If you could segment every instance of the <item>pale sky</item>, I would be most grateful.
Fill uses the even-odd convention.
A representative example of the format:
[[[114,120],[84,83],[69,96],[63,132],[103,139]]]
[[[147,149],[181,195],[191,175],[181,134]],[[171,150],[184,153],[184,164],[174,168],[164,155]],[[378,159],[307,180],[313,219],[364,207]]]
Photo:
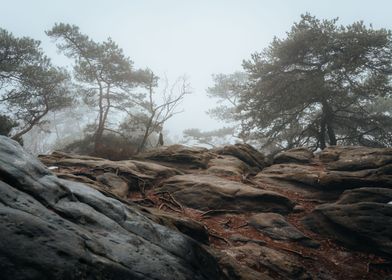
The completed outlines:
[[[0,0],[0,27],[12,32],[16,36],[28,36],[41,41],[45,52],[58,64],[63,64],[66,60],[56,52],[56,46],[43,32],[50,29],[57,21],[78,25],[81,31],[97,41],[102,41],[111,37],[135,63],[138,68],[150,68],[159,76],[166,74],[172,80],[184,73],[188,76],[193,89],[193,94],[188,96],[182,106],[184,113],[176,116],[166,124],[165,129],[170,131],[171,136],[180,136],[185,128],[197,128],[208,130],[224,126],[224,123],[211,120],[205,113],[206,109],[214,105],[215,101],[206,97],[206,88],[212,85],[211,75],[215,73],[231,73],[241,69],[242,60],[250,58],[251,54],[268,46],[274,36],[282,37],[300,17],[300,14],[309,12],[319,18],[332,18],[339,17],[339,23],[345,25],[360,20],[377,28],[385,27],[392,30],[392,1],[338,0],[320,1],[312,0],[276,0],[272,1],[254,0],[159,0],[34,0]]]

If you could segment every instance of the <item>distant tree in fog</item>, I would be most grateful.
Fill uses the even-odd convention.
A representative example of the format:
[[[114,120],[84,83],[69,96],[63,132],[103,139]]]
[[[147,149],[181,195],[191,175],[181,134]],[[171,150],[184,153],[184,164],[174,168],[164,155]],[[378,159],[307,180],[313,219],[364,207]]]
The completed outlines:
[[[196,128],[187,129],[183,131],[184,143],[190,144],[207,145],[211,147],[215,147],[221,145],[230,144],[230,140],[229,137],[234,137],[235,131],[235,127],[224,127],[219,129],[208,131],[201,131],[200,129]]]
[[[14,129],[10,132],[13,139],[20,140],[22,136],[28,132],[36,126],[41,126],[44,122],[44,118],[49,112],[59,110],[71,104],[72,100],[70,93],[69,76],[65,70],[57,67],[53,66],[49,58],[45,56],[40,46],[40,42],[27,37],[17,38],[10,33],[3,29],[0,29],[0,90],[1,112],[7,116],[7,118],[12,119]]]
[[[245,86],[248,80],[248,75],[244,72],[236,72],[232,74],[216,74],[212,76],[213,78],[214,86],[207,88],[207,95],[211,98],[217,99],[217,106],[207,111],[208,114],[215,119],[227,122],[227,121],[234,122],[236,121],[236,110],[238,106],[239,94]]]
[[[122,104],[126,103],[130,100],[141,100],[142,96],[134,93],[133,90],[142,83],[145,82],[148,77],[144,71],[135,70],[133,66],[133,62],[124,54],[122,49],[114,42],[110,38],[101,43],[95,42],[86,35],[82,34],[77,26],[61,23],[55,25],[51,30],[47,31],[47,35],[59,42],[57,46],[62,51],[69,57],[75,59],[74,70],[74,77],[79,83],[80,91],[83,95],[85,102],[98,110],[97,123],[94,134],[94,149],[96,153],[99,149],[103,133],[106,129],[110,129],[107,124],[110,112],[117,109],[123,109]]]
[[[191,93],[190,85],[186,76],[179,77],[174,83],[170,84],[166,77],[163,81],[163,88],[161,92],[157,92],[158,82],[159,78],[151,71],[146,71],[148,77],[144,85],[146,91],[143,95],[143,100],[131,100],[129,106],[127,102],[121,105],[125,108],[132,108],[131,110],[127,110],[128,118],[121,124],[120,131],[128,137],[132,137],[133,134],[139,137],[139,142],[137,152],[141,152],[146,148],[148,140],[153,133],[162,135],[163,127],[165,122],[182,111],[178,111],[178,107],[186,95]]]
[[[328,145],[345,144],[356,144],[374,146],[392,146],[392,112],[379,104],[381,99],[390,100],[392,92],[391,84],[392,64],[392,40],[390,31],[383,29],[376,30],[359,22],[354,23],[345,27],[337,25],[337,20],[319,20],[310,15],[301,15],[301,20],[293,25],[291,30],[284,39],[275,38],[268,48],[262,52],[253,54],[251,59],[244,62],[243,66],[249,75],[247,86],[238,92],[239,97],[237,109],[239,118],[243,123],[243,131],[256,133],[261,139],[267,139],[271,142],[280,143],[288,148],[298,146],[310,146],[324,148]]]
[[[216,74],[212,76],[214,84],[206,90],[208,97],[212,98],[217,105],[207,111],[208,115],[217,120],[229,125],[222,128],[209,131],[202,131],[196,128],[191,128],[184,131],[183,134],[185,143],[190,143],[194,142],[198,144],[207,145],[213,147],[217,145],[230,144],[230,139],[239,138],[246,143],[248,139],[245,134],[240,133],[240,123],[236,117],[239,97],[239,93],[244,89],[248,79],[246,72],[236,72],[232,74]]]

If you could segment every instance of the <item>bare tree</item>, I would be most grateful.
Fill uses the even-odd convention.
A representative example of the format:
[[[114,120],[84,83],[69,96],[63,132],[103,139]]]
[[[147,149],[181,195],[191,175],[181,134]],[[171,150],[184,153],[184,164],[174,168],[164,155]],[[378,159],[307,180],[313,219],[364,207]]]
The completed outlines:
[[[121,125],[121,131],[133,131],[137,130],[142,133],[138,148],[138,152],[141,152],[146,147],[149,137],[154,133],[162,133],[163,127],[166,121],[173,117],[173,116],[182,112],[178,107],[186,95],[191,93],[190,84],[186,76],[179,77],[171,86],[166,76],[164,79],[164,85],[161,93],[157,94],[156,89],[158,85],[158,77],[151,71],[149,71],[149,79],[145,86],[147,92],[143,101],[132,100],[131,102],[138,106],[139,110],[137,112],[128,110],[127,112],[129,116],[128,120]]]

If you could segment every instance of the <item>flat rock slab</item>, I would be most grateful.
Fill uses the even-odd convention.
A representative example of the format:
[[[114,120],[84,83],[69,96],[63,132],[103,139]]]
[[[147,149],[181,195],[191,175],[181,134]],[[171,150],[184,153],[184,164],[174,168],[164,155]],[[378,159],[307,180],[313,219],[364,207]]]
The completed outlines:
[[[252,268],[258,271],[264,271],[273,272],[279,276],[279,279],[312,279],[311,275],[305,269],[297,257],[286,252],[284,252],[271,248],[249,243],[248,244],[224,250],[224,252]]]
[[[281,152],[274,156],[273,161],[274,164],[285,163],[289,163],[306,164],[310,163],[313,160],[314,156],[313,152],[306,148],[294,148],[296,149],[292,149],[285,151]]]
[[[347,190],[341,195],[336,203],[339,204],[351,204],[361,202],[374,202],[383,204],[392,202],[392,189],[386,188],[378,188],[372,187],[374,188],[360,188],[351,190]]]
[[[175,199],[185,206],[196,209],[205,210],[232,210],[262,212],[274,212],[287,213],[293,208],[294,204],[289,198],[275,192],[261,190],[239,182],[232,181],[211,175],[199,174],[197,175],[182,175],[174,176],[164,181],[161,186],[156,189],[156,193],[163,192],[168,192],[172,194]]]
[[[219,279],[222,275],[215,258],[192,239],[176,231],[155,223],[135,207],[108,197],[84,184],[60,179],[47,170],[44,165],[23,150],[16,142],[0,135],[0,268],[2,279]]]
[[[186,167],[196,169],[201,168],[206,169],[209,161],[209,160],[215,156],[208,151],[207,149],[203,148],[197,148],[189,147],[181,145],[174,145],[170,146],[166,146],[150,150],[138,156],[139,158],[151,160],[161,162],[162,164],[166,163],[170,163],[178,165],[181,165],[182,169]]]
[[[88,168],[95,171],[109,172],[126,177],[129,179],[141,180],[145,182],[152,182],[160,178],[165,178],[182,173],[182,172],[174,168],[167,167],[159,164],[134,160],[111,161],[106,159],[86,156],[74,155],[61,152],[53,152],[52,154],[39,156],[39,158],[46,166],[69,167],[81,167]]]
[[[382,167],[388,165],[392,164],[392,148],[371,148],[355,146],[334,146],[324,149],[319,155],[319,159],[326,165],[328,170],[351,171],[355,171],[367,169],[377,169]]]
[[[295,182],[306,185],[317,187],[321,186],[320,183],[320,178],[323,171],[319,167],[315,166],[304,165],[298,164],[275,164],[266,168],[255,176],[256,181],[260,179],[267,178],[279,179],[286,181]]]
[[[233,156],[239,159],[255,170],[258,171],[262,170],[263,168],[267,166],[267,162],[265,156],[261,153],[248,144],[234,144],[236,145],[231,145],[220,148],[212,149],[211,152],[222,155],[228,155]]]
[[[269,178],[292,182],[320,189],[324,191],[344,190],[348,189],[364,187],[392,187],[392,166],[385,166],[378,169],[367,169],[352,171],[343,171],[327,170],[321,166],[313,165],[291,164],[275,164],[266,168],[255,176],[255,180],[262,180],[265,178]]]
[[[290,241],[297,242],[304,246],[311,247],[318,247],[319,245],[317,242],[313,241],[288,222],[286,220],[282,215],[275,213],[257,213],[259,214],[252,215],[249,220],[249,225],[253,227],[262,233],[266,235],[275,240]]]
[[[222,155],[210,160],[208,164],[208,168],[206,172],[212,174],[223,176],[227,176],[231,177],[234,176],[241,177],[251,172],[251,169],[246,163],[239,159],[233,156],[223,155]]]
[[[353,249],[376,253],[378,254],[392,256],[392,205],[385,203],[363,202],[345,204],[343,203],[336,203],[326,204],[316,207],[311,214],[304,218],[303,222],[307,227],[313,231],[332,239],[336,240]],[[347,196],[343,201],[347,199]]]

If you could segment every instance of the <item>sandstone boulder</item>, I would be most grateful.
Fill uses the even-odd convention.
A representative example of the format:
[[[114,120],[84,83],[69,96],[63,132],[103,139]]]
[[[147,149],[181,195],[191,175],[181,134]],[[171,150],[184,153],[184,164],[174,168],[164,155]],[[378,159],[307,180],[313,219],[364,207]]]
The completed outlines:
[[[148,218],[136,207],[105,196],[101,193],[83,184],[60,179],[47,170],[41,163],[23,150],[16,142],[0,135],[0,268],[2,279],[219,279],[222,275],[214,257],[192,239],[178,232],[158,224]]]
[[[177,200],[182,204],[188,207],[207,211],[208,210],[217,209],[247,211],[262,212],[274,212],[287,213],[295,206],[291,200],[284,196],[274,192],[261,190],[242,183],[233,181],[210,175],[201,174],[195,175],[190,174],[188,175],[180,175],[174,176],[164,181],[161,186],[156,189],[156,193],[165,192],[169,192]]]
[[[377,253],[378,254],[392,256],[392,205],[385,203],[368,202],[364,202],[350,203],[349,204],[337,203],[326,204],[316,207],[303,221],[306,226],[313,231],[332,239],[336,240],[349,247],[358,250]]]
[[[377,169],[392,164],[392,148],[373,148],[350,146],[347,147],[343,146],[333,146],[327,148],[322,151],[319,155],[320,160],[326,165],[329,170],[354,171],[369,169]]]
[[[196,240],[201,243],[205,244],[209,244],[209,235],[207,230],[205,226],[201,223],[181,215],[177,213],[173,213],[165,212],[155,208],[145,208],[142,210],[152,215],[147,215],[150,219],[160,224],[170,228],[175,229],[184,234]]]
[[[210,160],[208,164],[207,174],[208,173],[223,176],[234,176],[241,177],[251,172],[251,168],[244,162],[241,160],[237,158],[232,156],[223,155]]]
[[[105,172],[105,173],[96,177],[96,180],[109,188],[111,192],[120,197],[125,198],[128,196],[129,190],[129,186],[128,182],[116,175],[116,174],[108,172]]]
[[[208,152],[208,150],[204,148],[199,148],[189,147],[181,145],[173,145],[171,146],[165,146],[150,150],[138,156],[139,158],[144,159],[156,161],[165,164],[176,166],[180,165],[183,168],[191,168],[196,169],[201,168],[206,169],[210,159],[214,157],[214,155]]]
[[[83,171],[70,171],[76,175],[81,175],[80,177],[89,177],[90,179],[100,181],[96,177],[105,173],[111,173],[122,177],[129,183],[129,187],[137,189],[139,184],[150,184],[157,180],[179,174],[183,174],[179,170],[154,163],[132,160],[112,161],[105,159],[93,157],[69,154],[61,152],[53,152],[52,154],[39,156],[39,159],[48,166],[55,166],[64,169],[71,168],[75,169],[79,168]],[[110,181],[103,179],[110,187]],[[85,182],[83,178],[79,181]]]
[[[261,153],[251,146],[247,144],[234,144],[236,145],[231,145],[220,148],[213,149],[212,152],[222,155],[228,155],[233,156],[239,159],[245,163],[250,167],[256,170],[260,170],[264,168],[267,164],[265,156]]]
[[[286,220],[282,215],[275,213],[257,213],[259,214],[252,215],[249,220],[249,225],[250,225],[269,237],[273,239],[278,240],[297,242],[305,246],[312,247],[318,247],[319,245],[317,242],[313,241],[288,222]]]
[[[231,248],[224,250],[224,252],[238,260],[241,260],[242,263],[246,263],[249,267],[254,269],[257,271],[272,273],[273,279],[312,279],[311,275],[309,274],[296,256],[271,248],[250,243],[245,245]]]
[[[392,201],[392,189],[386,188],[376,188],[362,188],[347,190],[341,195],[339,199],[336,203],[339,204],[351,204],[361,202],[374,202],[383,204],[388,203]]]
[[[291,164],[274,164],[257,174],[254,180],[263,180],[263,178],[269,178],[292,182],[320,189],[324,191],[337,190],[343,190],[364,187],[392,187],[392,173],[387,165],[376,169],[367,169],[352,171],[346,171],[328,170],[321,166],[313,165]]]
[[[296,148],[281,152],[274,156],[273,161],[274,164],[285,163],[291,163],[306,164],[311,162],[314,157],[313,152],[306,148]]]

